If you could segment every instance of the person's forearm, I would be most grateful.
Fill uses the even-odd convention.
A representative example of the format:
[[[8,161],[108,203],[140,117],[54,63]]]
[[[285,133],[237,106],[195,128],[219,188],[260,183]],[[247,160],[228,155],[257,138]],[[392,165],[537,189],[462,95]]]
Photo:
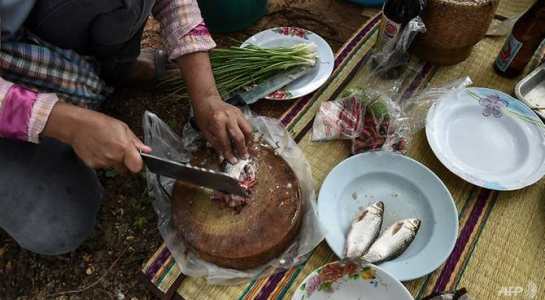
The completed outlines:
[[[206,99],[220,99],[219,94],[217,90],[210,63],[208,52],[196,52],[179,57],[176,61],[183,75],[193,107],[200,105],[202,101],[209,101]]]
[[[57,102],[53,108],[50,114],[47,122],[40,136],[42,137],[51,137],[65,143],[70,144],[74,136],[74,129],[76,129],[78,121],[82,119],[82,115],[87,111],[85,109],[73,105]]]

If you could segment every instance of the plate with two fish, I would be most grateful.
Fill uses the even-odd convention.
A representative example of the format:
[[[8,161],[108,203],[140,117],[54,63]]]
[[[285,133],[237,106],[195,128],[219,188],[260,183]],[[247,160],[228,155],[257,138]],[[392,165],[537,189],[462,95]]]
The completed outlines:
[[[430,170],[419,162],[405,156],[389,152],[372,152],[353,156],[340,163],[329,173],[322,186],[319,196],[318,213],[321,223],[327,231],[326,240],[331,249],[341,259],[347,255],[377,265],[401,281],[412,280],[433,272],[447,259],[454,247],[458,231],[458,219],[456,207],[451,194],[441,180]]]

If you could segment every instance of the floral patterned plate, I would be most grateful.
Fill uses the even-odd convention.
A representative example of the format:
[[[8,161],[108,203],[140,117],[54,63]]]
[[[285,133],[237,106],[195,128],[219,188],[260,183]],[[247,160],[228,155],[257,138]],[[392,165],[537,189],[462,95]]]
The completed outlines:
[[[432,107],[428,113],[426,129],[427,138],[432,149],[440,161],[451,171],[463,179],[475,185],[494,190],[517,190],[535,183],[545,175],[545,125],[533,111],[521,102],[504,93],[494,90],[483,88],[467,88],[446,95]]]
[[[301,43],[312,43],[316,44],[319,57],[316,67],[307,74],[280,90],[266,97],[266,99],[275,100],[290,100],[304,96],[314,91],[326,82],[333,70],[334,64],[334,56],[332,50],[325,40],[316,34],[305,29],[293,27],[279,27],[260,32],[246,40],[241,46],[242,47],[252,44],[262,47],[287,47]]]
[[[413,298],[404,286],[400,282],[387,272],[373,265],[362,265],[352,260],[334,262],[321,267],[316,270],[307,277],[292,296],[292,300],[319,300],[323,299],[334,300],[356,299],[367,300],[413,300]]]

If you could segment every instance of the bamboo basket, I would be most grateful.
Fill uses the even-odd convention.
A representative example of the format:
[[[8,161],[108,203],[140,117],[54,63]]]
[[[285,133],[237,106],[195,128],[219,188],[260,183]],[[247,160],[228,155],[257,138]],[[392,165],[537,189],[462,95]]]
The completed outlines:
[[[427,0],[427,6],[423,13],[422,17],[428,31],[424,34],[420,34],[416,39],[412,50],[421,60],[433,63],[446,65],[458,63],[467,59],[470,55],[474,45],[480,41],[485,35],[494,15],[500,0]]]

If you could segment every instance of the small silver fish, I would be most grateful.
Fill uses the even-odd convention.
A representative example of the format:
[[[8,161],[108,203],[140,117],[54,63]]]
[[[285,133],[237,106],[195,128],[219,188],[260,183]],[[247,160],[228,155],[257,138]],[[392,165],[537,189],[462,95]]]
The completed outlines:
[[[376,263],[390,260],[396,258],[407,249],[414,239],[420,227],[421,221],[418,219],[405,219],[395,223],[386,229],[369,249],[361,259],[368,263]]]
[[[257,164],[252,158],[247,160],[239,160],[236,164],[232,165],[227,160],[223,160],[221,168],[224,173],[226,173],[232,177],[238,179],[241,187],[248,193],[248,197],[234,195],[230,195],[219,192],[214,193],[211,199],[223,202],[229,207],[238,212],[247,204],[251,194],[253,191],[257,182]]]
[[[382,201],[377,202],[372,204],[360,213],[356,219],[355,219],[350,228],[347,235],[344,253],[345,258],[357,258],[362,256],[369,248],[377,238],[380,232],[383,220],[384,205]]]
[[[230,163],[226,160],[223,161],[222,166],[222,171],[233,177],[238,179],[238,178],[242,172],[243,172],[245,167],[249,165],[251,161],[247,159],[240,159],[236,164],[232,164]]]

